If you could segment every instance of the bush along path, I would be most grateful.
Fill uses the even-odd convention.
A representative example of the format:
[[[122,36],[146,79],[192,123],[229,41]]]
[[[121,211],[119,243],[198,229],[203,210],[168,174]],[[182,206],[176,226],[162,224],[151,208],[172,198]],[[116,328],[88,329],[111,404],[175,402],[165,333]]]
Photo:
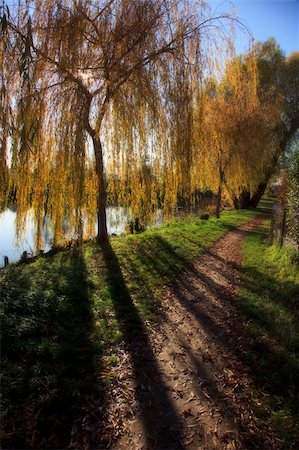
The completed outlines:
[[[119,441],[112,447],[118,450],[131,449],[263,449],[279,448],[270,426],[264,426],[255,418],[251,409],[252,401],[252,380],[249,369],[244,362],[243,339],[236,306],[236,293],[239,287],[241,278],[242,243],[246,235],[261,224],[265,217],[261,216],[229,232],[182,274],[168,291],[163,301],[162,320],[158,325],[145,326],[133,320],[134,326],[123,320],[123,334],[127,344],[121,358],[122,362],[118,368],[120,376],[112,391],[112,396],[117,403],[123,423]],[[123,298],[123,310],[118,312],[119,316],[135,318],[135,308],[128,295]]]

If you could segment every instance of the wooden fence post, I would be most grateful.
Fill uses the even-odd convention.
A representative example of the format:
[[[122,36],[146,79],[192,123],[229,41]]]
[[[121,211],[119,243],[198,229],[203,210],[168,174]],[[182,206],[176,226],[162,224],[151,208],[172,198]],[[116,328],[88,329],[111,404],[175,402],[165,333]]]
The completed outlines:
[[[21,258],[22,261],[26,261],[28,256],[28,252],[27,251],[23,251]]]
[[[272,245],[274,241],[274,235],[275,213],[275,205],[273,205],[272,211],[270,224],[269,239],[269,245]]]
[[[280,248],[282,248],[284,241],[286,230],[286,214],[287,212],[285,207],[283,210],[283,214],[281,230],[280,237]]]

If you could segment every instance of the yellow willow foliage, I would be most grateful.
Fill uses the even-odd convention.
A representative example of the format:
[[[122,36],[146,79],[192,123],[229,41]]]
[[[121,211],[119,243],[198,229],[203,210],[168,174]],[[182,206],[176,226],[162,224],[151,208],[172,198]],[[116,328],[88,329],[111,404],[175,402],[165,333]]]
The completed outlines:
[[[2,141],[0,158],[1,172],[5,174],[7,150],[4,129],[9,124],[11,144],[11,163],[7,185],[17,201],[17,229],[22,233],[28,211],[33,209],[36,225],[36,247],[42,248],[42,224],[46,213],[53,228],[53,244],[57,245],[73,237],[81,239],[93,235],[96,216],[103,220],[101,214],[107,203],[129,207],[134,217],[149,221],[157,208],[163,208],[168,215],[177,208],[178,198],[192,204],[196,189],[213,185],[213,161],[209,166],[206,162],[218,152],[214,143],[225,142],[223,153],[228,151],[228,138],[224,132],[214,127],[212,116],[217,113],[223,130],[227,113],[233,122],[237,100],[232,104],[226,101],[224,93],[220,93],[216,105],[202,90],[203,72],[210,73],[209,64],[216,65],[203,40],[210,20],[205,14],[203,3],[191,1],[147,0],[134,2],[130,0],[101,0],[97,2],[89,0],[20,0],[18,8],[8,20],[8,30],[0,46],[0,56],[3,67],[1,103],[4,107],[1,122]],[[237,84],[242,71],[233,64],[228,76],[236,99],[245,91]],[[7,197],[7,190],[0,194],[1,204]],[[9,93],[4,89],[9,79],[10,85]],[[255,80],[249,63],[248,73]]]
[[[8,175],[7,155],[8,153],[8,138],[9,134],[8,129],[8,113],[7,106],[9,102],[8,97],[9,93],[7,84],[6,73],[3,69],[0,76],[1,81],[0,86],[0,211],[5,207],[7,203],[9,190],[8,187],[9,180]],[[4,54],[3,41],[0,45],[0,67],[4,67]]]
[[[271,161],[274,142],[270,131],[274,126],[281,110],[278,103],[267,104],[259,101],[257,90],[257,70],[254,55],[249,54],[245,62],[240,57],[228,63],[225,75],[219,84],[214,80],[208,81],[203,95],[201,99],[202,119],[199,130],[201,177],[203,178],[202,187],[210,187],[215,193],[223,180],[229,192],[236,193],[245,188],[255,189],[262,180],[265,172]],[[224,176],[221,182],[221,172]]]
[[[127,106],[122,107],[118,98],[118,104],[114,106],[112,113],[113,119],[109,115],[107,121],[115,121],[119,126],[114,131],[109,140],[109,129],[106,136],[106,140],[109,144],[111,148],[111,161],[107,168],[108,186],[108,198],[115,204],[126,206],[131,208],[133,216],[138,217],[143,221],[150,220],[151,216],[159,205],[159,193],[161,189],[159,182],[161,175],[162,168],[161,163],[164,159],[161,154],[165,149],[163,143],[163,138],[159,139],[160,132],[157,129],[157,125],[161,119],[161,113],[157,113],[158,103],[158,98],[155,108],[148,107],[145,102],[137,103],[132,102],[130,106],[135,112],[134,116],[127,115]],[[151,132],[154,128],[154,121],[156,121],[156,132]]]
[[[4,130],[1,134],[0,149],[0,211],[4,208],[7,202],[7,198],[8,194],[6,187],[8,184],[8,170],[6,158],[7,152],[7,136]]]

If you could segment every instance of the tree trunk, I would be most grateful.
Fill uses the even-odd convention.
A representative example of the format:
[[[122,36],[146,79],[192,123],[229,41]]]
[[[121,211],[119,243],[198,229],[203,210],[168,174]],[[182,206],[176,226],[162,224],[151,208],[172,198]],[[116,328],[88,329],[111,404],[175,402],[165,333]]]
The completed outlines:
[[[249,207],[250,197],[250,192],[246,190],[248,189],[243,189],[240,195],[239,200],[239,209],[247,209]]]
[[[250,199],[249,203],[249,207],[254,208],[256,208],[258,205],[266,189],[268,182],[268,180],[264,182],[259,184],[257,189]]]
[[[231,196],[234,207],[234,209],[239,209],[239,199],[234,195],[235,196]]]
[[[224,177],[224,179],[223,182],[226,189],[230,196],[233,203],[235,209],[239,209],[239,200],[237,196],[236,196],[234,192],[229,186],[227,182]]]
[[[103,156],[102,145],[100,140],[94,132],[91,137],[93,142],[94,150],[96,165],[96,171],[98,182],[99,188],[99,192],[97,202],[97,238],[98,242],[102,242],[108,239],[107,223],[106,210],[106,188],[104,174]]]
[[[233,204],[235,209],[247,209],[250,205],[249,206],[250,198],[250,192],[245,189],[243,189],[239,195],[240,196],[236,196],[235,194],[230,193]]]
[[[219,184],[217,196],[216,211],[216,217],[219,218],[220,216],[221,200],[222,192],[222,188],[224,177],[224,173],[221,169],[219,172]]]
[[[92,95],[88,94],[86,98],[86,102],[85,107],[83,111],[83,121],[85,129],[90,136],[92,140],[94,149],[95,161],[95,167],[98,183],[99,191],[97,199],[97,242],[103,242],[108,240],[107,222],[106,211],[106,187],[104,174],[103,153],[102,146],[100,138],[97,134],[96,130],[90,125],[89,118],[92,100]],[[104,111],[102,111],[101,118],[99,121],[99,125],[101,122],[104,116]]]

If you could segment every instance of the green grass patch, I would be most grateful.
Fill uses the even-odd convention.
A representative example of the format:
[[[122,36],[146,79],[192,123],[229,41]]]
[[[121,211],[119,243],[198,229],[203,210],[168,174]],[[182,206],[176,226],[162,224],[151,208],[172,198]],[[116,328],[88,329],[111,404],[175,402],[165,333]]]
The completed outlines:
[[[162,293],[165,287],[173,282],[179,273],[190,264],[193,260],[210,247],[222,236],[233,227],[244,223],[256,215],[258,211],[230,211],[224,213],[219,221],[215,218],[208,220],[195,219],[184,221],[175,221],[157,229],[152,229],[140,234],[111,238],[111,250],[121,271],[110,270],[103,248],[92,245],[87,247],[88,256],[87,263],[95,280],[95,286],[99,286],[96,296],[102,305],[106,305],[111,312],[111,287],[113,283],[118,284],[120,273],[142,319],[147,320],[155,319],[157,308],[160,303]]]
[[[90,412],[105,402],[105,407],[109,408],[104,395],[104,386],[111,378],[102,375],[106,362],[115,363],[114,346],[122,341],[133,346],[136,335],[146,340],[144,321],[155,320],[159,317],[157,312],[165,287],[173,282],[178,274],[198,256],[234,226],[240,225],[256,215],[258,211],[232,211],[223,213],[220,219],[201,220],[195,217],[191,220],[170,223],[158,229],[149,230],[141,234],[112,238],[109,244],[99,246],[93,243],[84,244],[82,251],[65,251],[51,257],[41,258],[32,264],[13,265],[0,271],[1,322],[2,336],[2,423],[7,434],[2,445],[11,448],[24,448],[39,447],[64,448],[70,444],[72,433],[82,434],[94,425],[85,422],[95,420]]]
[[[299,253],[287,247],[281,249],[277,246],[267,246],[268,237],[269,224],[267,220],[261,227],[246,238],[244,243],[245,255],[244,265],[245,273],[245,283],[240,292],[240,298],[244,321],[247,325],[246,329],[247,341],[247,358],[254,371],[257,392],[261,390],[265,394],[263,401],[255,406],[256,412],[261,419],[272,423],[282,441],[281,449],[299,448],[299,302]]]

